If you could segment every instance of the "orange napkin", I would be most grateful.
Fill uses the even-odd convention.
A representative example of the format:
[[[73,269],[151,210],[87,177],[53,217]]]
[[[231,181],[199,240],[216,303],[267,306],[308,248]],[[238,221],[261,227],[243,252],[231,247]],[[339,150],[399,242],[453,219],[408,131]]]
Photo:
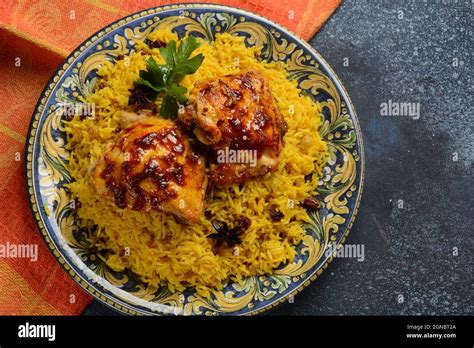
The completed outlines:
[[[92,298],[70,279],[51,255],[36,228],[29,209],[25,189],[23,169],[25,139],[29,122],[36,103],[44,86],[65,57],[86,38],[109,23],[134,12],[156,6],[174,3],[178,1],[142,1],[138,4],[128,0],[70,0],[66,1],[54,0],[2,0],[0,4],[0,214],[0,248],[4,248],[0,256],[0,315],[79,315]],[[341,0],[220,0],[221,4],[245,9],[257,13],[285,26],[305,39],[310,39],[340,4]],[[16,258],[5,252],[6,247],[25,245],[37,246],[37,261],[30,258]]]

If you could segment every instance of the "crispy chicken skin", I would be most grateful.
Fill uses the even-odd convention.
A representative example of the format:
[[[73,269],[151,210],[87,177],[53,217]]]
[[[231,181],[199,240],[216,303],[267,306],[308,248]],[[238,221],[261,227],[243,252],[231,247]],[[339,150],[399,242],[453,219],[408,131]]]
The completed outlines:
[[[196,151],[191,139],[176,125],[171,121],[160,118],[152,118],[148,117],[129,124],[116,144],[112,145],[98,162],[95,168],[94,175],[95,182],[98,192],[111,197],[119,208],[128,208],[140,211],[156,210],[174,214],[180,222],[192,224],[198,222],[203,210],[204,198],[207,182],[205,174],[205,158]]]
[[[228,75],[214,80],[198,82],[190,93],[189,104],[179,114],[179,119],[186,125],[194,128],[194,132],[199,141],[207,145],[212,149],[210,171],[210,179],[218,185],[226,185],[234,183],[241,183],[247,178],[261,175],[277,169],[279,162],[279,156],[282,146],[282,139],[287,127],[269,87],[269,82],[258,71],[246,70],[238,74]],[[237,161],[228,161],[224,163],[218,160],[223,151],[234,152],[244,150],[257,155],[255,163],[245,163]]]

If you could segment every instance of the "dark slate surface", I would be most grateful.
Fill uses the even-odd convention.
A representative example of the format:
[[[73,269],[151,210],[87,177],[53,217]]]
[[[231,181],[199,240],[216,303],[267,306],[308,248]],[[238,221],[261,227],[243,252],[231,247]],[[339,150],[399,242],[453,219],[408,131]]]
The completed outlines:
[[[417,0],[373,1],[346,0],[311,43],[332,66],[348,90],[360,119],[365,144],[366,164],[366,182],[360,211],[347,242],[351,244],[363,244],[365,248],[365,261],[346,258],[336,259],[316,282],[296,297],[294,303],[283,305],[269,313],[276,315],[362,315],[473,314],[473,184],[473,124],[474,119],[472,71],[473,25],[474,2],[466,0]],[[390,101],[401,103],[420,103],[420,119],[380,115],[381,103]],[[116,312],[95,301],[83,313],[89,315],[110,315]],[[348,58],[350,66],[344,66],[344,58]]]

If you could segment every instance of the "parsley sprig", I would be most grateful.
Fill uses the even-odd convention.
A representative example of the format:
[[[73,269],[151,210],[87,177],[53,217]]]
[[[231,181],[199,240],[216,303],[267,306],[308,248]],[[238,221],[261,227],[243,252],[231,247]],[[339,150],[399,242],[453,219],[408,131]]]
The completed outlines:
[[[159,50],[166,64],[158,64],[151,56],[147,61],[147,70],[141,70],[139,73],[140,79],[135,81],[135,85],[147,89],[153,101],[160,95],[163,94],[163,100],[160,110],[160,114],[166,118],[175,118],[177,114],[180,104],[184,104],[188,101],[185,95],[187,89],[178,83],[187,75],[195,73],[202,63],[204,57],[201,53],[191,58],[190,57],[193,51],[200,46],[195,37],[190,36],[182,40],[178,48],[176,41],[173,40],[167,43],[166,47],[160,47]]]

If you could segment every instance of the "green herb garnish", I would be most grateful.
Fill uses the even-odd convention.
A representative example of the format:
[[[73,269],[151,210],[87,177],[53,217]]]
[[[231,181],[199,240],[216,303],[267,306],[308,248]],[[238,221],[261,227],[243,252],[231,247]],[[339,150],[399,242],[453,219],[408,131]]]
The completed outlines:
[[[147,70],[141,70],[139,73],[140,79],[135,82],[135,86],[143,87],[150,92],[152,100],[156,100],[159,95],[163,95],[163,100],[160,110],[160,114],[166,118],[176,118],[180,103],[184,105],[187,101],[185,94],[188,90],[178,83],[187,75],[195,73],[201,65],[204,57],[201,53],[189,59],[192,52],[200,46],[195,37],[191,36],[182,41],[177,49],[177,43],[173,40],[167,43],[165,47],[160,47],[159,50],[166,63],[161,65],[157,63],[151,56],[147,61]]]

